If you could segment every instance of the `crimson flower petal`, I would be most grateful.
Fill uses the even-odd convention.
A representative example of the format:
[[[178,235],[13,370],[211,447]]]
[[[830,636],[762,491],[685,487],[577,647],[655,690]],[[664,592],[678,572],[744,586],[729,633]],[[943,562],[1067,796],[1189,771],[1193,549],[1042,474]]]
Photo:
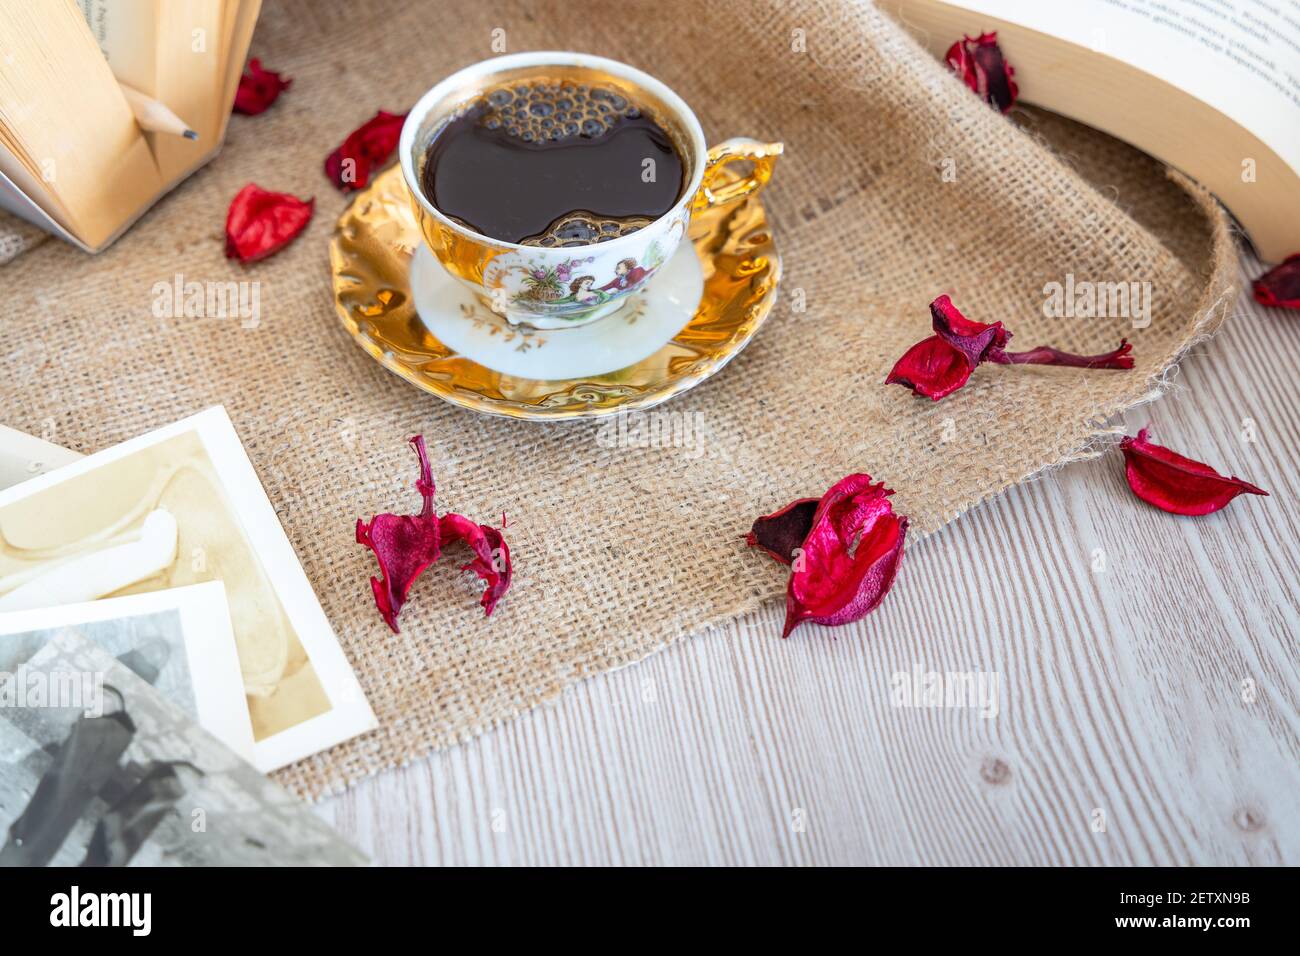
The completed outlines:
[[[786,637],[803,621],[830,626],[856,621],[878,606],[892,585],[901,561],[907,525],[906,517],[895,515],[888,497],[893,494],[880,483],[872,484],[869,474],[853,474],[840,481],[821,498],[789,580],[787,591],[787,614],[782,637]]]
[[[1012,334],[999,322],[988,324],[967,319],[953,304],[949,296],[942,294],[931,303],[932,327],[935,333],[967,356],[973,368],[987,359],[992,350],[1004,348]]]
[[[801,546],[811,527],[819,502],[818,498],[805,498],[796,500],[778,511],[755,520],[746,540],[751,547],[757,547],[765,551],[775,559],[787,565],[791,564],[795,550]]]
[[[996,32],[982,34],[976,38],[965,36],[951,46],[945,55],[945,59],[949,66],[973,92],[1005,114],[1010,110],[1018,98],[1018,87],[1013,78],[1015,71],[1006,61],[998,44]]]
[[[233,112],[249,115],[257,115],[269,108],[278,98],[280,94],[291,86],[292,80],[284,77],[278,72],[263,69],[260,59],[254,58],[249,61],[247,72],[241,75],[233,106]]]
[[[393,114],[379,110],[375,116],[349,134],[342,144],[327,157],[324,164],[325,173],[338,188],[346,192],[363,188],[368,184],[372,169],[385,163],[397,145],[406,114]]]
[[[956,348],[939,335],[933,335],[912,346],[895,364],[886,380],[886,384],[899,384],[909,388],[917,395],[939,400],[964,386],[975,367],[966,353]]]
[[[447,544],[460,539],[468,544],[475,556],[473,560],[462,566],[461,570],[470,570],[477,574],[487,585],[482,596],[481,602],[486,616],[490,616],[497,603],[509,588],[512,576],[512,565],[508,547],[500,531],[488,525],[480,525],[458,514],[448,513],[441,517],[441,533]]]
[[[1223,476],[1206,464],[1190,459],[1147,440],[1148,429],[1141,429],[1136,438],[1126,436],[1120,444],[1126,460],[1126,478],[1130,487],[1139,498],[1166,512],[1183,515],[1196,516],[1212,513],[1224,507],[1238,495],[1244,493],[1268,496],[1267,492],[1239,478]]]
[[[911,347],[897,362],[886,380],[886,384],[900,384],[912,389],[914,393],[936,401],[964,386],[975,368],[1008,343],[1011,333],[999,322],[988,324],[967,319],[953,304],[949,296],[943,295],[931,302],[932,326],[935,334]]]
[[[416,436],[409,441],[415,450],[420,463],[420,478],[416,485],[423,499],[423,508],[418,515],[403,516],[387,513],[377,515],[368,523],[358,519],[356,530],[356,540],[374,552],[380,568],[380,577],[370,579],[377,606],[384,619],[395,633],[400,633],[397,620],[415,579],[439,558],[441,538],[440,523],[433,506],[435,488],[422,435]]]
[[[1280,264],[1255,280],[1253,284],[1253,294],[1256,301],[1266,306],[1294,309],[1300,309],[1300,252],[1290,256]]]
[[[1113,351],[1097,355],[1077,355],[1044,345],[1024,352],[1009,352],[1004,349],[1013,334],[1000,321],[988,324],[967,319],[952,303],[946,294],[935,299],[930,305],[934,335],[912,346],[895,364],[886,380],[886,384],[901,384],[911,389],[916,394],[938,400],[965,386],[975,368],[987,361],[1005,365],[1020,364],[1038,364],[1100,369],[1133,369],[1132,346],[1125,340]]]
[[[304,201],[286,193],[269,192],[251,183],[242,188],[231,202],[226,223],[226,256],[248,262],[266,258],[286,246],[304,230],[311,219],[314,209],[314,198]]]

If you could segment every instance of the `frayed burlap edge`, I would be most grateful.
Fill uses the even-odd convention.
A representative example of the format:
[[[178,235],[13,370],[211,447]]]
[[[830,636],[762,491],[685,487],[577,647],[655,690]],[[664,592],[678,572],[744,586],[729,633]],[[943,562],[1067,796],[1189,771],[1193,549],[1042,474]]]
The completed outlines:
[[[1171,374],[1175,372],[1181,359],[1194,347],[1210,340],[1220,330],[1239,292],[1236,264],[1236,244],[1237,228],[1218,200],[1206,189],[1177,170],[1166,168],[1166,175],[1189,195],[1210,225],[1212,238],[1209,269],[1205,277],[1206,285],[1199,299],[1187,334],[1165,364],[1157,371],[1147,376],[1145,392],[1131,400],[1112,403],[1102,410],[1102,414],[1081,420],[1091,433],[1076,449],[1059,455],[1028,471],[1006,488],[973,502],[966,510],[998,497],[1017,484],[1071,464],[1100,458],[1116,446],[1125,434],[1125,429],[1113,421],[1127,411],[1158,401],[1172,389]],[[916,536],[918,542],[928,539],[930,534]]]

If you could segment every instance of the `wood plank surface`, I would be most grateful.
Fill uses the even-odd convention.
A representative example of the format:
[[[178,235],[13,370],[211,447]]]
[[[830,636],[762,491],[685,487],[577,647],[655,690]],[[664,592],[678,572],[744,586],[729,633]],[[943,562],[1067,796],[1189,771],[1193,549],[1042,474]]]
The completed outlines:
[[[1300,479],[1300,315],[1256,307],[1245,295],[1221,334],[1186,357],[1167,397],[1127,416],[1127,432],[1154,422],[1153,439],[1269,489],[1270,498],[1242,497],[1217,515],[1192,520],[1159,513],[1130,495],[1118,451],[1035,478],[975,510],[909,551],[897,584],[882,607],[863,622],[834,631],[806,627],[782,642],[780,606],[678,644],[638,665],[584,682],[560,699],[478,739],[368,780],[319,805],[319,812],[378,862],[392,864],[1300,864],[1300,584]],[[967,694],[944,706],[902,706],[900,686],[936,686],[933,675]],[[948,675],[973,674],[970,685],[947,680]],[[1244,276],[1262,271],[1246,256]]]

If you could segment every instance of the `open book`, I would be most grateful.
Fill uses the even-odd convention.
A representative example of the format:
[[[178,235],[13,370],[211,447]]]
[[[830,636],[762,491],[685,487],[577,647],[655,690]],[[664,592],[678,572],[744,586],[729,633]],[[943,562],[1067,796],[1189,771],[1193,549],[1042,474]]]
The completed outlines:
[[[221,144],[261,0],[21,0],[0,3],[4,61],[0,69],[0,206],[90,252],[102,249],[166,192],[215,155]],[[140,129],[121,83],[165,105],[199,135],[196,140]]]
[[[939,57],[958,38],[995,30],[1006,59],[1014,67],[1022,98],[1119,137],[1187,174],[1214,192],[1241,224],[1263,259],[1272,261],[1300,251],[1300,0],[1068,0],[883,0],[881,5]]]

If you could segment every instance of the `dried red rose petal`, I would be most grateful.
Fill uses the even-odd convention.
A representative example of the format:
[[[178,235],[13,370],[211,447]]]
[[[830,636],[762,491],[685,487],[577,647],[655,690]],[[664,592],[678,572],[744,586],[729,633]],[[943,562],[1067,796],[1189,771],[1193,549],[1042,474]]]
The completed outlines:
[[[900,384],[912,389],[915,394],[926,396],[936,401],[965,385],[975,367],[988,358],[991,349],[1004,347],[1010,336],[1001,323],[986,324],[966,319],[952,303],[946,294],[931,302],[932,326],[936,334],[912,346],[896,363],[886,380],[886,384]]]
[[[795,551],[801,546],[811,527],[819,502],[816,497],[796,500],[778,511],[756,519],[746,538],[747,544],[765,551],[775,559],[787,565],[791,564]]]
[[[304,230],[311,219],[314,209],[314,198],[305,201],[286,193],[269,192],[251,183],[242,188],[231,202],[226,223],[226,256],[248,262],[266,258],[283,248]]]
[[[909,388],[918,396],[925,396],[937,401],[966,385],[974,368],[962,351],[956,349],[938,335],[933,335],[915,344],[896,362],[886,380],[886,384],[899,384]]]
[[[888,496],[894,494],[880,483],[872,485],[870,475],[853,474],[840,481],[823,495],[801,549],[800,560],[794,563],[787,589],[787,614],[782,637],[786,637],[803,621],[832,626],[856,621],[878,606],[890,589],[902,558],[908,519],[894,514]]]
[[[945,55],[945,59],[949,66],[973,92],[1005,114],[1010,110],[1018,98],[1018,87],[1013,78],[1015,71],[1006,61],[998,44],[996,32],[982,34],[976,38],[965,36],[951,46]]]
[[[512,574],[512,568],[508,546],[498,530],[488,525],[479,525],[458,514],[449,513],[441,517],[441,532],[446,543],[461,540],[467,543],[475,555],[473,560],[462,566],[461,570],[470,570],[477,574],[486,584],[481,600],[486,616],[490,616],[497,603],[509,587]]]
[[[1131,345],[1125,340],[1112,352],[1088,356],[1074,354],[1043,346],[1024,352],[1007,352],[1004,348],[1013,334],[999,322],[988,324],[966,319],[947,296],[943,295],[931,302],[932,326],[935,334],[915,344],[897,361],[886,379],[886,384],[899,384],[909,388],[916,394],[937,401],[964,386],[977,366],[985,361],[1000,364],[1041,364],[1088,368],[1132,369]]]
[[[423,509],[418,515],[402,516],[386,513],[375,516],[370,522],[357,521],[356,540],[373,551],[379,564],[381,578],[370,578],[378,610],[394,632],[399,633],[397,619],[416,579],[439,558],[442,546],[459,540],[467,543],[476,556],[461,569],[474,571],[487,585],[481,603],[488,617],[511,584],[512,566],[509,549],[500,531],[490,526],[477,524],[454,512],[438,517],[434,509],[435,487],[423,437],[418,435],[409,440],[419,459],[420,476],[415,486],[423,498]]]
[[[367,185],[373,168],[384,163],[396,147],[406,116],[379,111],[375,116],[349,134],[342,144],[327,157],[324,164],[325,173],[336,186],[344,191],[361,189]]]
[[[878,606],[890,588],[902,558],[907,519],[894,514],[888,496],[894,494],[880,483],[873,484],[869,475],[853,473],[834,485],[821,499],[798,499],[775,513],[757,519],[746,541],[793,568],[787,587],[787,615],[782,637],[787,637],[803,621],[832,626],[857,620]]]
[[[1004,349],[1011,335],[1001,322],[987,324],[967,319],[953,304],[949,296],[943,295],[931,302],[932,327],[937,335],[953,347],[961,351],[974,366],[987,359],[992,351]]]
[[[1290,256],[1280,264],[1255,280],[1253,284],[1253,294],[1256,301],[1265,306],[1300,309],[1300,252]]]
[[[1190,459],[1147,440],[1148,429],[1141,429],[1136,438],[1125,437],[1120,446],[1126,460],[1126,478],[1130,487],[1139,498],[1166,512],[1183,515],[1196,516],[1212,513],[1224,507],[1237,496],[1243,493],[1268,496],[1267,492],[1239,478],[1223,476],[1206,464]]]
[[[278,98],[280,94],[291,86],[292,80],[284,77],[278,72],[263,69],[260,59],[254,58],[249,61],[247,71],[241,75],[233,105],[233,112],[249,115],[257,115],[269,108]]]
[[[371,577],[372,588],[380,613],[394,632],[399,633],[397,618],[415,581],[421,573],[436,561],[440,553],[441,534],[440,523],[433,506],[435,488],[422,435],[409,440],[419,458],[420,478],[416,486],[423,499],[423,508],[418,515],[403,516],[387,513],[377,515],[368,523],[358,519],[356,529],[356,540],[374,552],[380,568],[380,578]]]

